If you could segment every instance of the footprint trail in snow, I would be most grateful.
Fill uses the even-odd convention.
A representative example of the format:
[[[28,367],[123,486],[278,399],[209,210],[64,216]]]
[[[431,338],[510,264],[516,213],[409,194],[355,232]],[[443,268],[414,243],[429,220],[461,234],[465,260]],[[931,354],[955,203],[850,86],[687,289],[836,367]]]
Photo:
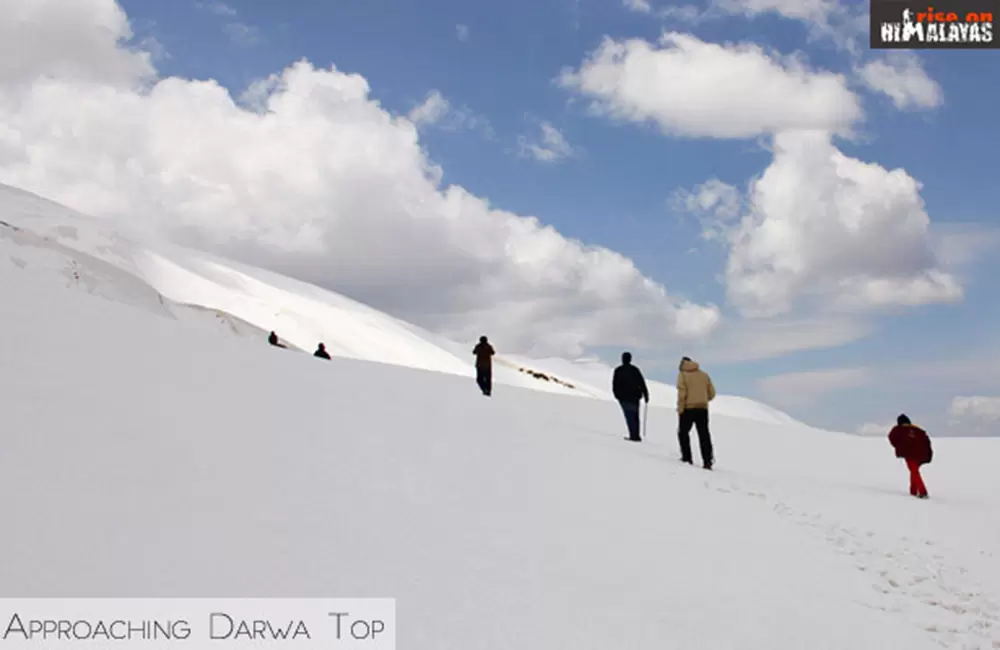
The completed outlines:
[[[947,560],[931,541],[885,535],[836,522],[820,514],[805,512],[762,490],[750,489],[731,480],[723,474],[705,480],[705,486],[716,491],[755,499],[770,507],[774,513],[806,529],[813,535],[829,543],[837,553],[849,557],[858,571],[863,572],[871,581],[873,600],[864,605],[903,616],[917,623],[943,648],[958,650],[1000,650],[1000,608],[991,595],[981,588],[968,570]]]

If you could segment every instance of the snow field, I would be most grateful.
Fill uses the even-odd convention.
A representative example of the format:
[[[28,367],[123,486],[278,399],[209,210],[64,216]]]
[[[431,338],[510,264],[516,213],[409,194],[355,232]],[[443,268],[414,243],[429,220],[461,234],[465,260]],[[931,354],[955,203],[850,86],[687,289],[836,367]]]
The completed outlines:
[[[328,362],[203,330],[18,275],[0,274],[4,347],[0,348],[0,402],[5,422],[0,481],[11,526],[0,545],[9,561],[0,566],[5,596],[130,596],[395,597],[400,647],[417,648],[914,648],[996,648],[998,565],[992,554],[999,538],[994,441],[936,441],[935,463],[926,472],[931,502],[906,497],[905,471],[882,442],[724,417],[713,417],[719,469],[710,473],[677,462],[671,408],[652,409],[649,443],[624,443],[624,424],[616,404],[507,387],[483,399],[470,378],[346,359]]]

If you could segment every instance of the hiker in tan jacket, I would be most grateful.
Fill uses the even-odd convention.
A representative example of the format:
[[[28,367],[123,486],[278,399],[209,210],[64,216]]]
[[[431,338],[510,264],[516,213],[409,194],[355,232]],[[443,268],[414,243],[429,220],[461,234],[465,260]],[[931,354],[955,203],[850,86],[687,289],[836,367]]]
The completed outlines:
[[[711,470],[714,463],[714,453],[709,428],[708,404],[717,396],[709,375],[700,369],[699,364],[688,357],[683,357],[679,367],[677,382],[677,392],[678,434],[683,462],[693,464],[689,433],[693,425],[696,429],[699,437],[700,450],[704,468]]]

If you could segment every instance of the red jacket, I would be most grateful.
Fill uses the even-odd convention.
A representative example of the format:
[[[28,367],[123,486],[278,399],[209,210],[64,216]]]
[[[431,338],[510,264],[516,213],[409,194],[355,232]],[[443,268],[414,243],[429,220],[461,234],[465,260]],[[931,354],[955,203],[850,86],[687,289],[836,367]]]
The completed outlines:
[[[897,425],[890,432],[888,437],[890,443],[895,449],[896,457],[916,461],[921,464],[930,463],[933,455],[930,439],[925,431],[914,425]]]

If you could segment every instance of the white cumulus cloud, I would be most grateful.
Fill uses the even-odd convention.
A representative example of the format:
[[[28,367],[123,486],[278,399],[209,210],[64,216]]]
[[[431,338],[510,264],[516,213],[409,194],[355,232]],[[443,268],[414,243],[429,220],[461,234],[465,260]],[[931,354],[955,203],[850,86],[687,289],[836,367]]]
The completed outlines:
[[[928,75],[923,66],[920,58],[916,53],[907,51],[898,51],[868,62],[858,70],[858,74],[867,87],[889,97],[897,109],[931,109],[939,107],[943,102],[943,91],[939,84]]]
[[[536,218],[503,211],[461,187],[441,185],[442,171],[427,158],[413,120],[386,111],[373,97],[365,77],[300,61],[259,84],[238,100],[216,82],[176,78],[142,79],[150,70],[148,57],[124,48],[129,25],[114,0],[46,1],[10,0],[0,30],[0,125],[0,182],[21,187],[98,216],[160,230],[177,240],[327,286],[448,335],[469,338],[486,331],[505,350],[574,355],[591,346],[661,344],[665,338],[704,334],[719,322],[718,308],[678,298],[640,272],[629,259],[609,250],[568,239]],[[22,31],[47,47],[20,51],[27,42]]]
[[[560,84],[593,100],[592,108],[597,112],[620,120],[655,123],[667,134],[697,137],[750,138],[784,129],[820,129],[844,133],[863,116],[859,100],[849,89],[844,75],[812,70],[798,58],[768,53],[756,44],[723,45],[705,42],[691,35],[671,32],[663,35],[657,45],[641,39],[618,41],[608,38],[575,70],[564,70],[559,79]]]
[[[778,134],[773,140],[774,157],[770,166],[752,183],[747,200],[751,210],[729,234],[731,250],[726,272],[728,294],[747,316],[773,316],[788,313],[798,299],[812,296],[839,308],[851,310],[890,305],[918,305],[961,300],[964,292],[957,279],[946,271],[936,255],[928,217],[919,193],[922,185],[900,168],[891,170],[847,156],[832,144],[829,132],[793,131]]]

